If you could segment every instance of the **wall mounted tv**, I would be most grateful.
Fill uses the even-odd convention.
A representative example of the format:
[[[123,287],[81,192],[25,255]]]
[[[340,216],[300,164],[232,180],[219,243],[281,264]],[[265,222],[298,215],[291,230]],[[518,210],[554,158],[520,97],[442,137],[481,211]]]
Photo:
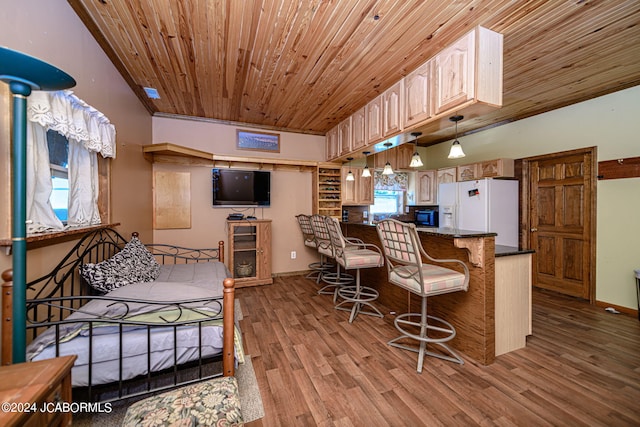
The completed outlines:
[[[212,171],[213,195],[213,207],[242,207],[253,206],[270,207],[270,172],[266,171],[257,171],[213,168]]]

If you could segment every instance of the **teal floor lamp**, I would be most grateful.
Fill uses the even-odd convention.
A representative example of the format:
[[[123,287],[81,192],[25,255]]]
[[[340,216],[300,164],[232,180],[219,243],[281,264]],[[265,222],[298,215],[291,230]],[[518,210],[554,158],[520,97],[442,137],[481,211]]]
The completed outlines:
[[[55,91],[73,87],[76,83],[72,77],[55,67],[29,55],[0,46],[0,80],[8,83],[13,99],[13,129],[12,172],[13,176],[12,221],[12,242],[13,294],[12,298],[13,312],[12,363],[24,362],[26,357],[26,165],[26,124],[27,98],[33,90]]]

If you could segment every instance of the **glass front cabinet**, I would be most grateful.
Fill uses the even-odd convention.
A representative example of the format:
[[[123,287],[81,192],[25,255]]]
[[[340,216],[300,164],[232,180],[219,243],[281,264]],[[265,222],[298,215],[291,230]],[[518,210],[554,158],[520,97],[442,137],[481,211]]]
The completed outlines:
[[[236,288],[242,287],[267,284],[273,284],[271,264],[271,220],[241,220],[237,221],[227,221],[229,236],[229,268],[235,280]]]

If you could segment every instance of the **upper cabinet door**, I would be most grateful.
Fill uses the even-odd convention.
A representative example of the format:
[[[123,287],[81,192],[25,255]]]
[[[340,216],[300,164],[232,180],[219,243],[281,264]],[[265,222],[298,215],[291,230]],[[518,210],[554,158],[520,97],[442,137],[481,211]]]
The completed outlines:
[[[403,127],[407,128],[414,124],[421,122],[431,117],[430,104],[430,90],[431,68],[432,61],[428,61],[404,78],[404,108]]]
[[[433,92],[434,113],[438,114],[446,111],[474,98],[475,78],[474,72],[475,66],[475,31],[472,31],[436,55],[433,61],[433,67],[434,85]]]
[[[398,133],[403,130],[402,123],[403,91],[404,79],[399,81],[383,93],[383,137],[387,137]]]
[[[437,204],[437,199],[436,194],[437,190],[436,177],[436,171],[433,170],[416,171],[416,204]]]
[[[383,138],[382,127],[382,117],[383,113],[382,100],[382,96],[381,94],[367,104],[366,111],[367,145],[377,142]]]
[[[328,161],[332,160],[338,157],[340,153],[339,154],[339,150],[338,125],[330,130],[326,135],[326,156]]]
[[[352,131],[351,150],[357,150],[366,146],[367,145],[366,130],[366,107],[363,107],[352,115]]]
[[[340,150],[340,156],[348,154],[351,150],[352,126],[352,117],[350,116],[338,125],[338,135]]]

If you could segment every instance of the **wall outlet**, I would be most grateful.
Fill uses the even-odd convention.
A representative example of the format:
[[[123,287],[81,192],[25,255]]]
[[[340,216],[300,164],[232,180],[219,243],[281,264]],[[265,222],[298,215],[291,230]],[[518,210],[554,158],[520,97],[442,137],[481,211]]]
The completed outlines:
[[[296,251],[291,251],[291,259],[296,259],[296,255],[297,257]]]

